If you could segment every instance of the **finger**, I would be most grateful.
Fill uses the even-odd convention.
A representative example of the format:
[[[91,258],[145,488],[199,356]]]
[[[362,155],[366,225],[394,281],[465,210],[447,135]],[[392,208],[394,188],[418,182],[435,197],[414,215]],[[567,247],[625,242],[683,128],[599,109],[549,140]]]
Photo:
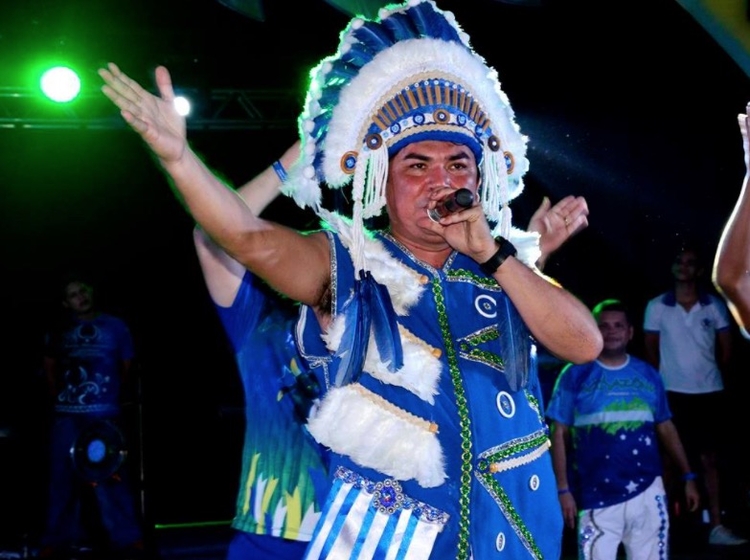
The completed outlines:
[[[588,208],[586,200],[582,197],[570,197],[570,199],[561,211],[572,219],[580,214],[588,215]]]
[[[542,201],[540,205],[537,209],[532,216],[531,220],[538,219],[549,211],[551,206],[551,202],[549,198],[545,196]]]
[[[569,236],[571,237],[577,234],[588,226],[588,221],[586,216],[582,215],[573,220],[567,227],[569,232]]]
[[[109,98],[121,111],[124,119],[125,117],[125,112],[135,119],[135,115],[140,112],[138,105],[122,95],[116,90],[110,86],[105,84],[101,89],[105,96]],[[126,120],[131,124],[129,120],[126,117]]]
[[[126,110],[120,110],[121,115],[128,125],[129,125],[136,131],[141,134],[144,134],[148,129],[148,124],[144,121],[138,118],[132,113]]]
[[[556,203],[551,209],[554,212],[562,213],[567,212],[571,205],[574,201],[574,197],[572,195],[568,195]]]
[[[471,207],[448,214],[445,216],[440,218],[439,222],[441,225],[446,227],[453,224],[462,222],[475,223],[483,216],[483,210],[481,206],[476,205]]]
[[[159,92],[162,99],[170,103],[174,101],[175,96],[170,74],[166,67],[162,66],[158,66],[155,72],[156,81]]]
[[[107,71],[104,69],[100,70],[100,75],[104,79],[106,84],[118,95],[122,97],[130,103],[133,107],[138,106],[141,100],[145,95],[149,95],[140,85],[125,74],[113,63],[109,63]]]

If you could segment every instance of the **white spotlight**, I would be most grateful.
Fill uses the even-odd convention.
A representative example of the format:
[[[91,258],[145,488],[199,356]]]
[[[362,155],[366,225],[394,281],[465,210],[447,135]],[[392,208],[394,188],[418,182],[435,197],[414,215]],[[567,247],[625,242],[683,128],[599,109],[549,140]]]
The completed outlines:
[[[174,106],[177,112],[183,117],[189,115],[191,108],[190,103],[188,99],[182,96],[177,96],[174,100]]]

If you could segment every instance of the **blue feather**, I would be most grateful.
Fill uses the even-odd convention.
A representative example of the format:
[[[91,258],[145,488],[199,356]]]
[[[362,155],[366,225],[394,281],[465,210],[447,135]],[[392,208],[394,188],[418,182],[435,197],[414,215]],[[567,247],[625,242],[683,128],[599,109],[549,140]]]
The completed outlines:
[[[443,14],[436,12],[432,4],[428,2],[423,2],[406,11],[413,20],[416,28],[421,37],[426,37],[440,39],[447,41],[460,41],[457,31],[445,18]]]
[[[515,307],[510,303],[506,303],[505,313],[498,313],[498,320],[500,352],[504,365],[504,375],[511,390],[516,391],[526,386],[529,380],[529,372],[531,365],[532,340],[528,330]]]
[[[345,322],[345,328],[336,355],[339,361],[334,381],[334,386],[341,386],[357,381],[361,375],[368,346],[370,333],[372,329],[379,354],[386,363],[389,371],[396,372],[403,366],[403,352],[395,314],[387,288],[376,282],[369,272],[360,271],[360,279],[355,282],[354,292],[342,311]]]
[[[395,13],[383,20],[382,24],[387,27],[396,42],[419,37],[419,34],[411,19],[405,13]]]
[[[354,31],[354,35],[359,42],[364,45],[374,55],[390,47],[394,44],[393,38],[389,30],[379,22],[365,22],[361,27]]]
[[[368,343],[368,337],[363,336],[364,326],[369,333],[370,316],[366,308],[366,304],[358,286],[342,312],[345,327],[336,355],[339,361],[334,379],[334,386],[342,386],[357,381],[362,371]]]
[[[368,272],[366,280],[370,285],[370,303],[373,333],[381,359],[386,363],[389,371],[394,373],[403,367],[403,354],[396,316],[387,287],[375,281]]]
[[[326,75],[325,79],[326,87],[333,86],[337,86],[341,87],[349,82],[352,78],[356,76],[360,69],[347,61],[343,56],[342,58],[334,61],[330,70]]]

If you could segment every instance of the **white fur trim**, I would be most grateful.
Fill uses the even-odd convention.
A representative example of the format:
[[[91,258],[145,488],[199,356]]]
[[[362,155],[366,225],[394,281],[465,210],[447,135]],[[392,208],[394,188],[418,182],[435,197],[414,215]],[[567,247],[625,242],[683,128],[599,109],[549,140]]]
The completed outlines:
[[[371,332],[366,357],[363,368],[365,372],[385,383],[404,388],[430,404],[434,404],[434,396],[438,393],[437,388],[442,368],[442,364],[435,349],[411,333],[403,326],[399,324],[399,331],[404,357],[404,366],[395,373],[388,371],[388,364],[382,360]],[[326,333],[321,336],[329,349],[334,352],[338,350],[345,328],[345,317],[341,314],[331,324]]]
[[[532,269],[536,269],[536,263],[542,254],[539,246],[540,234],[532,231],[526,231],[515,228],[511,228],[508,240],[517,248],[517,258],[522,262]],[[500,235],[498,231],[493,231],[494,236]]]
[[[399,316],[407,315],[409,310],[420,298],[424,290],[424,279],[422,275],[401,263],[390,254],[379,240],[367,235],[364,240],[364,247],[365,259],[368,268],[377,282],[387,287],[390,294],[394,309]],[[321,210],[321,217],[330,227],[334,231],[338,233],[341,240],[345,247],[351,250],[353,245],[353,239],[351,222],[340,215],[326,210]]]
[[[464,45],[433,38],[420,38],[404,40],[379,53],[355,76],[341,93],[339,101],[333,112],[325,142],[323,171],[326,182],[335,187],[348,183],[352,176],[342,172],[340,163],[341,157],[345,152],[363,150],[363,129],[371,120],[373,111],[378,111],[395,90],[400,90],[412,81],[414,76],[427,72],[438,75],[452,76],[469,90],[489,116],[493,132],[501,139],[501,150],[513,152],[515,164],[512,176],[520,179],[528,169],[528,161],[525,157],[527,139],[520,133],[507,97],[500,87],[496,72],[487,66],[483,59]],[[522,190],[517,184],[515,191],[508,194],[510,200]]]
[[[428,422],[396,407],[358,384],[350,384],[345,386],[330,389],[320,406],[308,422],[308,430],[317,441],[337,453],[345,455],[361,466],[374,469],[388,476],[404,481],[414,479],[424,488],[440,486],[446,478],[443,454],[433,426]]]

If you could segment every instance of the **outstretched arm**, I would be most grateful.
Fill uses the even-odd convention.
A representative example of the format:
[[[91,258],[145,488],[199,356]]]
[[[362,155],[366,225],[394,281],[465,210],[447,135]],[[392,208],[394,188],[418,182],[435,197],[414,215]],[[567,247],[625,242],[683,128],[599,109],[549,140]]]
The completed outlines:
[[[155,75],[160,97],[154,96],[111,63],[99,72],[105,83],[101,91],[120,109],[124,119],[140,136],[157,157],[192,216],[210,236],[218,244],[237,261],[265,280],[277,290],[293,299],[317,308],[321,305],[330,282],[329,250],[327,240],[323,234],[304,235],[294,230],[260,218],[251,211],[239,195],[219,180],[190,148],[187,142],[185,121],[173,107],[174,94],[169,73],[165,67],[157,67]]]
[[[194,232],[194,242],[205,282],[210,295],[214,302],[224,307],[230,306],[235,298],[245,271],[245,267],[227,254],[217,245],[213,242],[200,226],[196,225]],[[271,166],[242,186],[236,191],[247,204],[251,211],[258,216],[278,196],[282,182]],[[299,154],[299,142],[295,142],[282,156],[279,161],[284,168],[288,169],[297,158]]]
[[[738,199],[722,233],[714,260],[713,281],[717,289],[726,299],[733,316],[740,326],[747,331],[750,327],[750,186],[750,141],[748,133],[750,114],[750,102],[744,114],[738,114],[738,121],[743,143],[746,171]]]
[[[560,200],[556,205],[552,206],[549,198],[545,196],[540,206],[532,216],[528,226],[528,231],[534,231],[540,234],[540,246],[541,254],[536,264],[541,271],[549,257],[553,253],[572,237],[588,226],[588,216],[589,212],[585,198],[569,195]]]

